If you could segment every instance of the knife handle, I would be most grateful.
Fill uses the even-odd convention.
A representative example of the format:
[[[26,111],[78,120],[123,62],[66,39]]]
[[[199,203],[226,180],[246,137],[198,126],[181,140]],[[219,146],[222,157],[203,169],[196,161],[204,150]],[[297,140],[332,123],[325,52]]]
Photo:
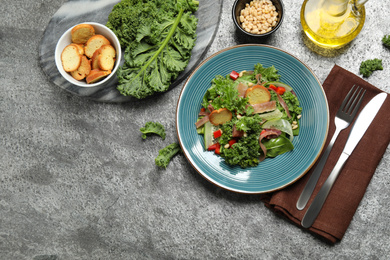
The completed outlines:
[[[301,225],[305,228],[309,228],[314,222],[322,208],[323,204],[324,204],[331,189],[345,163],[349,156],[349,154],[343,152],[340,157],[335,166],[318,193],[315,197],[312,203],[309,207],[302,220]]]

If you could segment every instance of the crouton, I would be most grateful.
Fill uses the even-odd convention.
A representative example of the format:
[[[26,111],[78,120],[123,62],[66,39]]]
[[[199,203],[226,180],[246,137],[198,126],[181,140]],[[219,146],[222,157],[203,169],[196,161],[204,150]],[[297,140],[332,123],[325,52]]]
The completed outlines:
[[[100,80],[111,73],[111,71],[105,71],[97,69],[93,69],[86,78],[86,80],[87,84],[91,84],[96,82]]]
[[[82,54],[81,56],[78,49],[75,45],[69,44],[71,45],[66,46],[62,52],[61,55],[61,60],[63,67],[66,72],[69,72],[77,70],[80,65],[82,57]]]
[[[78,69],[74,71],[70,72],[71,76],[77,80],[81,80],[85,78],[89,73],[90,75],[91,67],[90,60],[85,56],[83,54],[82,58],[81,63]]]
[[[209,122],[216,126],[219,125],[223,124],[231,120],[232,118],[232,114],[228,109],[224,108],[221,108],[217,110],[213,110],[209,115]]]
[[[91,68],[94,69],[100,69],[99,66],[98,61],[99,51],[95,51],[95,52],[92,57],[91,60]]]
[[[70,45],[72,45],[76,46],[78,50],[80,55],[84,55],[84,45],[82,44],[71,43]]]
[[[98,65],[101,70],[112,70],[114,66],[115,62],[116,52],[115,48],[111,45],[104,45],[97,51],[99,52],[98,59]]]
[[[269,91],[266,87],[260,85],[256,85],[252,87],[247,89],[245,95],[248,99],[248,103],[252,105],[254,104],[258,104],[270,101],[271,97],[271,95]]]
[[[92,57],[95,51],[97,51],[101,46],[110,44],[110,41],[102,35],[94,35],[86,42],[84,50],[85,51],[85,55],[89,58],[93,58]]]
[[[95,31],[93,26],[88,24],[79,24],[72,28],[71,33],[71,38],[73,43],[80,43],[84,44],[85,43],[94,35],[95,35]]]

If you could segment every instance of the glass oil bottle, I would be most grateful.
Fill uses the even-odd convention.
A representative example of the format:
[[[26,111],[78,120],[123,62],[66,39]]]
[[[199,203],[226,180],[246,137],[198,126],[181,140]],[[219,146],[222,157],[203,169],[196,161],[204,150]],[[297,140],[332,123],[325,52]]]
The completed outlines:
[[[366,14],[364,4],[368,0],[305,0],[302,6],[300,17],[302,28],[307,37],[316,45],[322,48],[329,49],[337,49],[343,47],[354,39],[360,32],[364,24]]]

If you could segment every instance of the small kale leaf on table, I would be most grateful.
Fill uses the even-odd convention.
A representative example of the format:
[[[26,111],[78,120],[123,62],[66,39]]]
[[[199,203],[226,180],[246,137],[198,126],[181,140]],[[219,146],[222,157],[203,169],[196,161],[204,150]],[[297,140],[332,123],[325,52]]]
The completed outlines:
[[[156,134],[160,136],[161,136],[162,139],[165,140],[166,134],[164,126],[161,123],[157,122],[147,122],[144,127],[140,128],[140,130],[142,133],[142,138],[145,139],[147,138],[147,135],[152,134]]]
[[[172,158],[177,154],[181,152],[182,152],[180,145],[177,143],[172,143],[161,149],[159,150],[159,154],[155,159],[155,164],[160,167],[164,168],[168,168],[167,167]]]
[[[363,77],[367,77],[371,76],[374,71],[379,70],[383,70],[382,60],[380,59],[374,58],[376,59],[372,59],[366,60],[362,62],[361,63],[359,70],[359,73],[363,75]]]
[[[152,0],[145,2],[141,0],[123,0],[114,6],[108,18],[107,27],[113,30],[118,37],[124,52],[124,63],[118,70],[117,74],[118,80],[118,84],[117,88],[122,95],[127,96],[132,96],[136,98],[141,99],[151,95],[157,92],[163,92],[167,91],[170,85],[185,68],[188,64],[196,39],[197,18],[193,14],[198,8],[199,2],[194,0]]]
[[[382,42],[384,46],[390,49],[390,35],[384,35],[382,39]]]

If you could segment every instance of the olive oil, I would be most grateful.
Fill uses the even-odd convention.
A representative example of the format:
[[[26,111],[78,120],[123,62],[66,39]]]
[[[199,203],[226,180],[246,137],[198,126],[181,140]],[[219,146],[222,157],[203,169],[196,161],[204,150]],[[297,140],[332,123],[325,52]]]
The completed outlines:
[[[343,47],[354,39],[358,35],[362,28],[365,20],[365,10],[364,5],[357,5],[355,0],[305,0],[302,6],[300,16],[302,28],[309,39],[318,46],[327,49],[335,49]]]

